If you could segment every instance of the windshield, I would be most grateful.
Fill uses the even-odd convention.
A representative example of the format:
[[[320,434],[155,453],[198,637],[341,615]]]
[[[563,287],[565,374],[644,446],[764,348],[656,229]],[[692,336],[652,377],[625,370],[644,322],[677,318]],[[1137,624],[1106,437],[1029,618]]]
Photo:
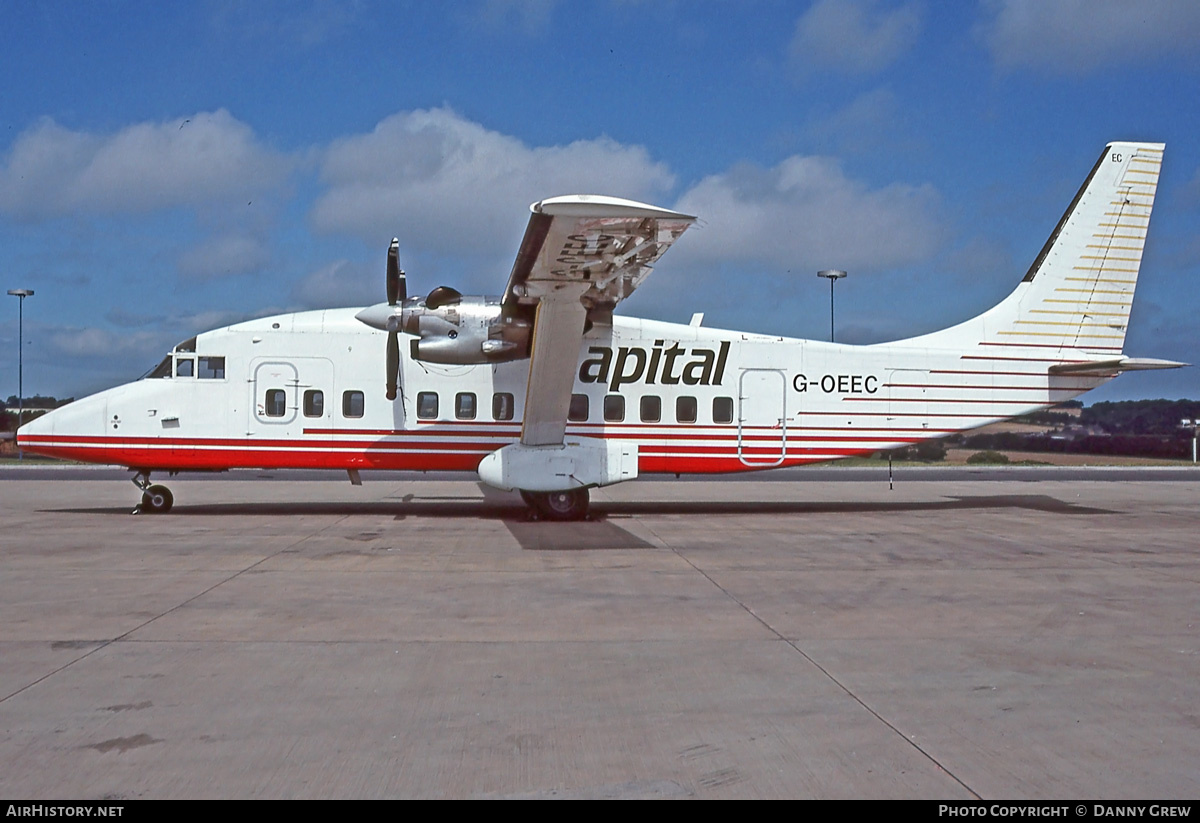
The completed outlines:
[[[146,378],[167,378],[171,376],[171,364],[172,358],[169,353],[156,367],[144,376]]]

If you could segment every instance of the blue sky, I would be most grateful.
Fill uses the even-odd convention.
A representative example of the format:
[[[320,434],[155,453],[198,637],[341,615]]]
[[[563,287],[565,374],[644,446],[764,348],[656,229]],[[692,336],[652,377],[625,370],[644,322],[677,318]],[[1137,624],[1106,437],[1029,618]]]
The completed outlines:
[[[1131,355],[1200,362],[1200,237],[1200,4],[1185,0],[988,0],[952,3],[923,0],[499,2],[32,2],[0,1],[0,284],[37,291],[25,304],[25,394],[81,395],[136,378],[176,342],[201,331],[267,313],[381,302],[387,241],[397,235],[413,292],[448,284],[472,294],[502,289],[534,199],[593,191],[698,213],[702,222],[673,247],[622,313],[680,322],[703,310],[707,325],[825,339],[829,288],[814,272],[835,266],[851,272],[837,287],[838,340],[875,343],[945,327],[986,309],[1014,288],[1109,139],[1154,140],[1168,145],[1126,349]],[[1127,375],[1084,400],[1200,397],[1200,369]],[[0,303],[0,395],[16,394],[17,305]]]

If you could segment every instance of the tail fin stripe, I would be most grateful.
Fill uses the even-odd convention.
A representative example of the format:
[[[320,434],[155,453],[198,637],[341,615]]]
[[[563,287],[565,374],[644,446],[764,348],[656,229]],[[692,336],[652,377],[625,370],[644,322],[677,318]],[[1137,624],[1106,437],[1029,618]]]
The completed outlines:
[[[1056,348],[1063,357],[1098,357],[1122,350],[1158,182],[1163,146],[1119,141],[1108,144],[1015,291],[992,309],[955,327],[914,339],[914,345],[951,348],[1001,345],[1046,351]]]
[[[1076,317],[1101,317],[1105,316],[1122,317],[1126,315],[1122,312],[1105,312],[1093,311],[1087,312],[1035,309],[1030,311],[1031,314],[1045,314]]]
[[[1091,323],[1078,321],[1074,322],[1067,322],[1036,320],[1017,320],[1015,324],[1022,325],[1030,325],[1044,327],[1054,327],[1063,326],[1087,328],[1111,328],[1110,324],[1102,322],[1095,322]],[[1091,317],[1090,313],[1086,314],[1075,314],[1076,317]]]

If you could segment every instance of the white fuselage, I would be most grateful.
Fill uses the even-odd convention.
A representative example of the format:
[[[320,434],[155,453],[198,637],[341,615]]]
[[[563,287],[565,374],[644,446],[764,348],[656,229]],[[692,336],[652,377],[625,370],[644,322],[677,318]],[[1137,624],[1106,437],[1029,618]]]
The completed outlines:
[[[639,472],[733,472],[831,460],[943,436],[1065,401],[1106,381],[1113,375],[1049,375],[1046,365],[1072,360],[1063,353],[981,347],[929,349],[926,338],[867,346],[842,345],[616,317],[612,326],[595,326],[585,335],[577,363],[574,399],[567,435],[635,443]],[[530,361],[477,365],[443,365],[414,361],[402,345],[400,396],[388,402],[382,384],[386,334],[356,321],[354,308],[266,317],[201,334],[190,351],[176,350],[167,376],[147,378],[79,400],[22,428],[21,447],[44,454],[148,470],[210,470],[257,467],[476,471],[483,457],[520,438]]]

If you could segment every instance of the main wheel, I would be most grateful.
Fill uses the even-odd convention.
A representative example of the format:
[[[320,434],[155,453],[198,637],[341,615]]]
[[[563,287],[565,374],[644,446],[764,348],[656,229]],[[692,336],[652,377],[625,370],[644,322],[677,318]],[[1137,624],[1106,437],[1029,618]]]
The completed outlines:
[[[150,485],[143,493],[141,503],[141,511],[148,513],[167,513],[173,505],[173,496],[169,489],[162,485]]]
[[[586,517],[589,504],[589,493],[585,487],[571,490],[545,493],[521,491],[522,498],[547,520],[560,521],[582,520]]]

